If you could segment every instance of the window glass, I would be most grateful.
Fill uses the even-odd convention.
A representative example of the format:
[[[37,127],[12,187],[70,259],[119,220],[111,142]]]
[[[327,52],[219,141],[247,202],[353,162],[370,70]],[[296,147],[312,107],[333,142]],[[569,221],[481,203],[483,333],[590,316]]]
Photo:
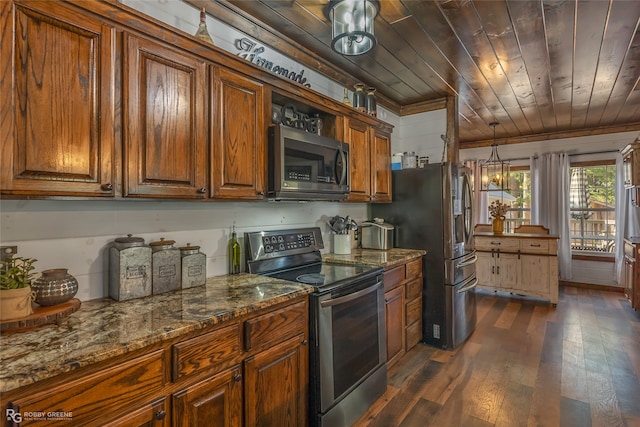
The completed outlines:
[[[570,171],[571,175],[570,184],[570,222],[572,250],[577,251],[613,253],[614,249],[615,223],[615,179],[616,175],[615,164],[601,164],[597,165],[572,165]]]
[[[510,210],[506,213],[505,228],[505,232],[513,232],[516,227],[525,224],[530,224],[531,183],[529,170],[522,168],[518,169],[512,168],[510,173],[509,188],[509,192],[503,195],[502,202],[510,205]],[[493,199],[489,194],[489,204]]]

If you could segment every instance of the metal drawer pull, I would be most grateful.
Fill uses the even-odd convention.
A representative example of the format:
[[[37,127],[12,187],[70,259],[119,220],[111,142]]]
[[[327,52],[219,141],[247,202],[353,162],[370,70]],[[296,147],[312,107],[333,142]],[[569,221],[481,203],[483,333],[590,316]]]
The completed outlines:
[[[538,244],[531,244],[528,246],[533,247],[539,247],[542,245]]]
[[[477,255],[474,255],[471,259],[458,263],[456,267],[457,268],[468,266],[476,263],[478,259]]]
[[[477,278],[475,278],[473,282],[471,284],[464,287],[456,291],[456,293],[463,293],[468,291],[474,288],[478,285],[478,281],[479,282]]]
[[[499,242],[491,241],[490,244],[495,245],[501,245],[501,242]]]

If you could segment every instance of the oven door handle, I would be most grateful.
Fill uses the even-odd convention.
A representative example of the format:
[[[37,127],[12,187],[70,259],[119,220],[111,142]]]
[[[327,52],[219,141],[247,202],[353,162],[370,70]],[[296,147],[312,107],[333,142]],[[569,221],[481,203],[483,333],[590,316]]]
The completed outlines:
[[[340,304],[351,301],[372,292],[377,291],[381,282],[377,282],[376,285],[363,289],[354,293],[333,299],[326,300],[321,302],[320,305],[323,308],[332,306]]]
[[[460,289],[455,292],[457,293],[463,293],[469,291],[477,286],[479,282],[477,278],[476,278],[470,283],[472,284],[467,285]]]

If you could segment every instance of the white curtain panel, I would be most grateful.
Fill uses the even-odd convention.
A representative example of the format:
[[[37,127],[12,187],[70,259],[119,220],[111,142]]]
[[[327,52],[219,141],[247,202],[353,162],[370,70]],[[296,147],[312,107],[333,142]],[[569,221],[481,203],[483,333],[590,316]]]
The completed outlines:
[[[630,205],[627,192],[624,186],[624,173],[622,156],[618,152],[616,159],[616,183],[615,194],[616,198],[615,215],[616,226],[615,237],[615,268],[617,283],[623,284],[624,248],[624,240],[626,227],[627,217]]]
[[[538,224],[549,228],[551,234],[559,235],[558,250],[559,275],[561,280],[571,280],[572,275],[571,260],[570,217],[570,165],[569,156],[565,153],[546,153],[539,156],[530,157],[530,164],[532,191],[531,204],[531,224]]]
[[[473,214],[474,226],[477,224],[489,224],[488,201],[488,193],[486,192],[480,191],[481,185],[481,174],[479,161],[475,160],[467,160],[464,165],[471,169],[473,185]]]

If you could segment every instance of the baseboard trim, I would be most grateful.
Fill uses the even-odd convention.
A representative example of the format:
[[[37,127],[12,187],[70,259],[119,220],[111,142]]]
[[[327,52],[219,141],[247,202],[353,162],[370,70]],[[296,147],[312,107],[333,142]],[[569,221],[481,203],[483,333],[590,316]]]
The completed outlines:
[[[583,283],[582,282],[564,281],[560,280],[559,283],[560,286],[567,286],[583,288],[598,290],[603,291],[615,292],[624,293],[624,287],[606,285]]]

